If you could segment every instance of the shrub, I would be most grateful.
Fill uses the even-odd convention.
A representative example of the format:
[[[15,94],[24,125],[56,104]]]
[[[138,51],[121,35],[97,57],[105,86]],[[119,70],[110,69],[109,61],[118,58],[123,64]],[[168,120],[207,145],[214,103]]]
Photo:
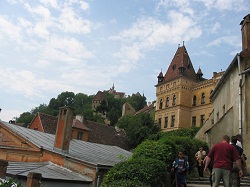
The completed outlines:
[[[116,164],[113,168],[111,168],[105,176],[101,185],[103,187],[110,187],[110,184],[113,184],[114,181],[121,182],[126,181],[130,181],[131,183],[135,182],[135,184],[140,185],[138,182],[139,181],[145,186],[160,187],[165,183],[166,177],[166,170],[165,163],[156,159],[144,158],[133,159]],[[133,186],[132,184],[131,187]]]
[[[158,141],[146,140],[148,141],[145,141],[135,148],[132,158],[136,159],[139,158],[151,158],[159,160],[164,162],[167,168],[169,166],[169,162],[170,164],[175,156],[175,147],[163,143]]]

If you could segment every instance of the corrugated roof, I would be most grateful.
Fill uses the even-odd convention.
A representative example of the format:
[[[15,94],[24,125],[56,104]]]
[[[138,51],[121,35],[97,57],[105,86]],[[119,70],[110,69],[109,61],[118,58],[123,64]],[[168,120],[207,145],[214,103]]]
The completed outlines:
[[[1,123],[6,126],[14,132],[18,134],[27,140],[40,148],[63,155],[86,162],[91,164],[98,165],[109,166],[113,166],[117,163],[121,161],[120,158],[121,155],[126,158],[132,155],[132,153],[116,146],[105,145],[94,143],[78,140],[74,140],[74,139],[70,141],[69,153],[63,153],[54,148],[55,135],[49,134],[26,128],[17,126],[16,125],[1,121]]]
[[[28,173],[33,172],[42,174],[42,178],[45,179],[59,180],[72,181],[91,182],[93,181],[90,177],[79,174],[63,167],[55,164],[51,162],[8,162],[7,173],[8,175],[19,176],[23,176],[27,177]]]

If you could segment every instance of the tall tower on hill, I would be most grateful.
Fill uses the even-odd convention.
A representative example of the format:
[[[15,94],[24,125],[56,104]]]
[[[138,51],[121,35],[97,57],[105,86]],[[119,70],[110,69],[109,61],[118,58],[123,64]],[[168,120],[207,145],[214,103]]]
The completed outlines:
[[[168,131],[177,129],[182,128],[189,128],[193,126],[202,126],[209,117],[213,107],[211,102],[209,98],[223,72],[218,73],[214,72],[212,79],[207,79],[203,78],[203,74],[200,67],[196,73],[185,46],[184,46],[179,46],[164,76],[162,70],[158,76],[158,82],[156,86],[156,92],[157,102],[156,106],[155,117],[156,122],[160,125],[162,131]]]

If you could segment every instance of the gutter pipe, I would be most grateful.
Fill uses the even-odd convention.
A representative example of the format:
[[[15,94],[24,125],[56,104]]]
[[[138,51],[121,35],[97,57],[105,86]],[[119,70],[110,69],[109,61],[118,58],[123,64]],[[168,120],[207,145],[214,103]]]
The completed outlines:
[[[239,133],[242,137],[242,74],[243,74],[241,70],[241,66],[240,55],[238,52],[237,57],[238,64],[239,78],[240,76],[239,85]],[[243,140],[243,137],[242,138]]]

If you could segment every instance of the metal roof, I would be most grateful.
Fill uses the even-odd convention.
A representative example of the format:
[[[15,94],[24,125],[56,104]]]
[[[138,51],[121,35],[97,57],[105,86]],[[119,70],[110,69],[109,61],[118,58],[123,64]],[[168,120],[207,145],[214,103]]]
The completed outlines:
[[[87,182],[91,183],[93,180],[89,177],[82,175],[72,171],[61,166],[59,166],[51,162],[8,162],[7,173],[8,175],[19,176],[27,177],[27,176],[30,172],[41,173],[42,175],[43,180],[46,179],[55,180],[59,180],[83,182]]]
[[[54,149],[54,145],[55,135],[50,134],[41,132],[23,127],[18,126],[6,122],[0,121],[4,125],[14,132],[21,136],[38,147],[43,149],[72,158],[96,165],[109,166],[107,167],[113,166],[117,163],[121,161],[121,158],[126,158],[132,155],[132,153],[116,146],[112,146],[94,143],[78,140],[73,139],[70,142],[69,152],[67,153],[61,151],[57,149]]]

